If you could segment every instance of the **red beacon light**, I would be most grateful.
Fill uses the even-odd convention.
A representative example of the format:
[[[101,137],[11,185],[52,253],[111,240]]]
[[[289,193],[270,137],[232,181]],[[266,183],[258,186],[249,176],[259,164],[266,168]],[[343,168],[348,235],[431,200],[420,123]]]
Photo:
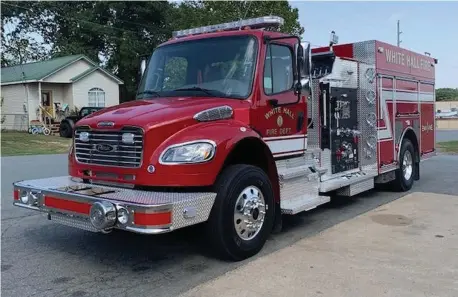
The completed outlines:
[[[265,17],[252,18],[248,19],[213,25],[193,28],[175,31],[172,33],[173,38],[177,38],[206,33],[233,30],[240,30],[241,28],[248,29],[260,29],[270,27],[278,28],[284,24],[284,19],[280,17],[276,16],[263,16]]]

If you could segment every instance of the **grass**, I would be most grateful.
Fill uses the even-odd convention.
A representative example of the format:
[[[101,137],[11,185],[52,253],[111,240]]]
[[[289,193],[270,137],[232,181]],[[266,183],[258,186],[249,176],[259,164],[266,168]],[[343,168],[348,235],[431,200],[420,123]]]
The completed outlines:
[[[71,143],[71,139],[64,138],[56,136],[35,135],[29,134],[26,132],[17,132],[1,131],[1,156],[37,155],[48,154],[54,154],[67,153]]]
[[[15,132],[3,131],[1,134],[1,156],[35,155],[67,153],[71,143],[71,139],[64,138],[56,136],[35,135],[29,134],[26,132]],[[446,153],[458,153],[458,141],[449,141],[447,142],[441,142],[437,143],[439,150]]]
[[[458,153],[458,141],[448,141],[446,142],[441,142],[437,143],[439,150],[448,153]]]

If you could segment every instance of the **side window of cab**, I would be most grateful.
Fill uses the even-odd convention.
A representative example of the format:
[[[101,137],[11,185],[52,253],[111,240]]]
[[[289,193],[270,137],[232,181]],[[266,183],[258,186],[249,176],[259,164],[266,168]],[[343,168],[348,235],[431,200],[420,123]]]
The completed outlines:
[[[287,45],[271,44],[267,48],[264,66],[264,80],[263,78],[264,91],[266,95],[272,95],[281,93],[292,90],[294,84],[293,71],[293,54],[291,49]]]

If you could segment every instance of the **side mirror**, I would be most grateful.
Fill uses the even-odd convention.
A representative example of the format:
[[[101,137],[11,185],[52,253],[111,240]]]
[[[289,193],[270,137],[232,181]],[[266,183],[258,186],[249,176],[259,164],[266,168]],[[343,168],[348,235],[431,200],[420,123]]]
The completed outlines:
[[[308,43],[304,50],[304,59],[303,72],[301,76],[301,78],[308,77],[310,80],[311,74],[312,63],[311,60],[311,47],[310,43]]]
[[[142,56],[140,62],[140,77],[142,77],[146,69],[147,59],[147,57],[146,56]]]
[[[310,89],[310,81],[311,75],[310,77],[311,63],[311,51],[310,44],[309,42],[305,48],[304,43],[300,44],[297,44],[295,50],[296,48],[296,64],[297,74],[298,80],[295,86],[295,92],[300,95],[302,89]]]
[[[304,50],[301,44],[299,42],[295,47],[295,55],[296,73],[296,77],[301,78],[302,76],[304,65]]]
[[[310,88],[310,82],[309,78],[303,78],[300,80],[300,84],[302,89],[306,88],[306,89]]]
[[[148,56],[146,55],[142,55],[141,57],[140,55],[139,67],[137,73],[137,81],[138,87],[140,84],[143,76],[145,71],[146,71],[147,63]]]

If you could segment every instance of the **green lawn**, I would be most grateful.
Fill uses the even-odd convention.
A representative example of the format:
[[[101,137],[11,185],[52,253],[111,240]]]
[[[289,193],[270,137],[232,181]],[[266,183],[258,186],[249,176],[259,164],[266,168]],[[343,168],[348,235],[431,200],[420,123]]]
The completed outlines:
[[[56,136],[35,135],[29,134],[26,132],[11,132],[1,131],[1,156],[31,155],[48,154],[54,154],[67,153],[71,143],[71,139],[64,138]]]
[[[72,140],[56,136],[35,135],[29,134],[26,132],[9,132],[3,131],[1,134],[1,156],[29,155],[48,154],[54,154],[67,153]],[[448,153],[458,153],[458,141],[449,141],[447,142],[439,142],[437,145],[440,151]]]
[[[458,141],[449,141],[447,142],[441,142],[437,143],[439,150],[448,153],[458,153]]]

